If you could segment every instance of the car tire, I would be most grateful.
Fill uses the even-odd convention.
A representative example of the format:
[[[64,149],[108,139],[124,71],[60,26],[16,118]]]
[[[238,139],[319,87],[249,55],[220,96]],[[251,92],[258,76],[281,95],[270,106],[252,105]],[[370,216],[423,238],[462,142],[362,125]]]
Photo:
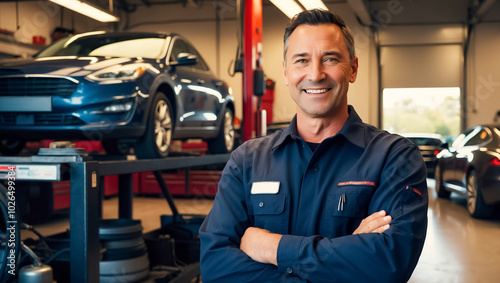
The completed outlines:
[[[149,114],[146,131],[144,135],[134,147],[135,153],[138,159],[142,159],[163,158],[168,156],[172,140],[174,126],[173,109],[165,94],[161,92],[157,92],[154,98]]]
[[[118,142],[119,141],[115,139],[112,139],[108,140],[103,140],[101,143],[103,147],[108,155],[125,155],[129,154],[131,147],[131,145],[126,143],[122,143]]]
[[[218,154],[227,153],[232,151],[234,147],[235,140],[234,117],[233,113],[230,108],[226,108],[217,137],[215,139],[208,141],[208,149],[211,153]]]
[[[477,175],[475,171],[471,170],[467,176],[467,209],[470,215],[475,218],[488,218],[492,217],[493,213],[493,207],[485,203],[482,193],[482,188],[481,190],[480,184],[477,179]]]
[[[446,190],[443,184],[441,168],[440,168],[439,164],[436,164],[434,173],[435,183],[435,187],[436,193],[439,198],[449,198],[451,193],[450,191]]]
[[[2,139],[4,140],[0,140],[0,152],[2,155],[13,156],[18,155],[24,148],[26,143],[24,140],[10,139]]]

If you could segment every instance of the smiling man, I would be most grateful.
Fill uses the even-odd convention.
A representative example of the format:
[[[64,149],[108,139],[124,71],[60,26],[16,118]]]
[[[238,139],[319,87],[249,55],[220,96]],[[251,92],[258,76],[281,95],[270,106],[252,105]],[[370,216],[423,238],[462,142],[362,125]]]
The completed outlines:
[[[309,10],[296,15],[284,33],[284,82],[297,106],[297,113],[289,127],[272,135],[248,141],[234,151],[223,172],[213,207],[200,229],[202,282],[406,282],[415,268],[422,250],[426,234],[428,202],[425,165],[417,147],[408,140],[363,123],[347,99],[349,84],[356,81],[358,66],[352,35],[340,17],[329,12],[318,10]]]

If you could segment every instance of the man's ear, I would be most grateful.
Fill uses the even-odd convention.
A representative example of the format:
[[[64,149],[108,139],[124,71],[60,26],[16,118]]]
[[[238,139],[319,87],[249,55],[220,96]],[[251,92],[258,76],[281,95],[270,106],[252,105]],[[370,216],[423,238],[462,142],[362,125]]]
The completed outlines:
[[[283,72],[284,82],[287,87],[289,83],[288,80],[286,69],[285,61],[282,61]]]
[[[358,57],[355,57],[353,60],[352,64],[351,62],[351,68],[352,72],[350,77],[349,80],[350,83],[354,83],[356,81],[358,68]]]

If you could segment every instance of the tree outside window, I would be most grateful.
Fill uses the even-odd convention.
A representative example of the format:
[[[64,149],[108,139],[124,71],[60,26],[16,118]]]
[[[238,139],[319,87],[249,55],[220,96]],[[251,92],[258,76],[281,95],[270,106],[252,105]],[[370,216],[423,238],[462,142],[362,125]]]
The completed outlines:
[[[398,133],[437,133],[449,140],[460,134],[460,88],[456,87],[449,87],[447,88],[387,88],[383,90],[383,128],[389,132]]]

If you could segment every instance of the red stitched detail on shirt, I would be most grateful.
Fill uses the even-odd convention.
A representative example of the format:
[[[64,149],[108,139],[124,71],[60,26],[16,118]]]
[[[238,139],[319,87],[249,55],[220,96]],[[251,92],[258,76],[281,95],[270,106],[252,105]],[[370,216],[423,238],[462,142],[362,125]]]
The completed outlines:
[[[338,186],[353,185],[367,185],[374,186],[376,185],[375,182],[369,181],[350,181],[346,182],[340,182],[339,181]]]
[[[421,196],[422,195],[420,191],[414,188],[413,187],[413,191],[419,195]]]

